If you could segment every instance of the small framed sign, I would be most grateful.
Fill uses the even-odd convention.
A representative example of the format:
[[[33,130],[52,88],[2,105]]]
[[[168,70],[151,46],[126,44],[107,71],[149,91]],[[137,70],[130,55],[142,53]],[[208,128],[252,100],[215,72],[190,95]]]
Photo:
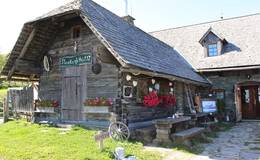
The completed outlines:
[[[217,112],[217,101],[214,99],[202,99],[202,104],[201,102],[202,106],[202,111],[205,113],[210,113]]]
[[[63,66],[76,66],[86,64],[91,64],[92,62],[92,55],[88,53],[84,53],[84,54],[69,56],[67,56],[60,58],[60,65]]]

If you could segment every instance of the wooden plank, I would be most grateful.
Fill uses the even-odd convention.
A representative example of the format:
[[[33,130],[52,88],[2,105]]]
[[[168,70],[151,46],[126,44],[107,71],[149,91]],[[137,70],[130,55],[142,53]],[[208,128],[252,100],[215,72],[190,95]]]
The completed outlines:
[[[81,78],[77,76],[75,77],[65,77],[63,76],[62,83],[62,119],[65,120],[78,121],[82,119],[82,113],[81,115],[82,109],[82,89]],[[63,70],[63,75],[74,75],[79,75],[80,71],[81,68],[77,66],[78,67],[71,67],[65,68],[64,72]]]
[[[188,104],[189,110],[190,108],[190,113],[194,112],[193,111],[192,101],[190,95],[188,87],[188,84],[184,84],[184,88],[186,96],[186,97]]]
[[[3,121],[4,123],[8,121],[9,117],[9,109],[8,105],[7,100],[8,99],[4,98],[3,103]]]
[[[22,51],[20,53],[18,58],[16,59],[19,59],[23,57],[28,49],[29,46],[35,35],[35,31],[36,33],[35,27],[30,34],[27,40],[26,41],[24,46],[23,47]],[[12,68],[9,72],[7,78],[9,80],[10,80],[16,68],[16,62],[15,62],[13,67]]]

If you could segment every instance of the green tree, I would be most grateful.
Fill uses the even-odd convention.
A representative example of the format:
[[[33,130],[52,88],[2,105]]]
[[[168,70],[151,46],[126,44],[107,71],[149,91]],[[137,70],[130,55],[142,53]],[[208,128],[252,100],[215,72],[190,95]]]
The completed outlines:
[[[1,71],[4,66],[6,62],[7,58],[7,54],[4,54],[0,53],[0,69]]]

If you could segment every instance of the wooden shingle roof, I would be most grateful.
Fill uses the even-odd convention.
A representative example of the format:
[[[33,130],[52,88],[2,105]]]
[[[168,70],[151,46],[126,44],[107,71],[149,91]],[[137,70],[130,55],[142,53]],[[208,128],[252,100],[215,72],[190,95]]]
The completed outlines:
[[[260,23],[260,14],[251,15],[233,18],[210,22],[175,28],[152,32],[150,34],[159,39],[172,46],[176,49],[184,56],[187,61],[191,63],[194,68],[200,71],[209,71],[226,70],[253,68],[260,68],[260,31],[259,27]],[[224,45],[223,55],[212,57],[205,57],[205,53],[203,46],[199,42],[202,36],[209,31],[209,28],[221,35],[221,37],[228,42]]]
[[[79,10],[79,15],[88,26],[105,45],[122,65],[128,66],[132,66],[157,73],[169,75],[205,84],[209,84],[209,82],[200,75],[196,73],[189,63],[175,50],[170,46],[157,39],[146,33],[140,29],[131,24],[130,24],[111,12],[90,0],[77,0],[66,5],[56,9],[33,21],[29,23],[31,23],[56,16],[60,14],[64,14],[66,12],[76,11],[77,13]]]

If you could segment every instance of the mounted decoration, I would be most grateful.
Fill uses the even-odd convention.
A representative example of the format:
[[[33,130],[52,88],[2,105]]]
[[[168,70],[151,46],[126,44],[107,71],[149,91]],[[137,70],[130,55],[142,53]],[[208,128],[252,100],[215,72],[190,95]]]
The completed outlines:
[[[60,58],[60,65],[64,67],[69,66],[77,66],[87,64],[91,64],[92,60],[92,55],[88,53],[85,53],[83,54],[71,56],[67,56]]]
[[[101,73],[102,69],[102,68],[101,64],[97,63],[96,63],[92,65],[92,71],[94,74],[98,74]]]
[[[155,82],[155,79],[150,80],[152,81],[152,84],[155,84],[156,80]]]
[[[126,98],[132,98],[132,94],[133,90],[132,86],[123,86],[123,97]]]
[[[133,86],[136,87],[138,83],[137,81],[133,81]]]
[[[156,83],[154,88],[158,91],[160,90],[160,84],[158,83]]]
[[[51,56],[46,56],[48,55],[44,56],[43,61],[44,70],[47,72],[49,72],[51,68],[52,61],[50,57]]]
[[[126,80],[129,81],[132,79],[131,75],[126,75]]]

